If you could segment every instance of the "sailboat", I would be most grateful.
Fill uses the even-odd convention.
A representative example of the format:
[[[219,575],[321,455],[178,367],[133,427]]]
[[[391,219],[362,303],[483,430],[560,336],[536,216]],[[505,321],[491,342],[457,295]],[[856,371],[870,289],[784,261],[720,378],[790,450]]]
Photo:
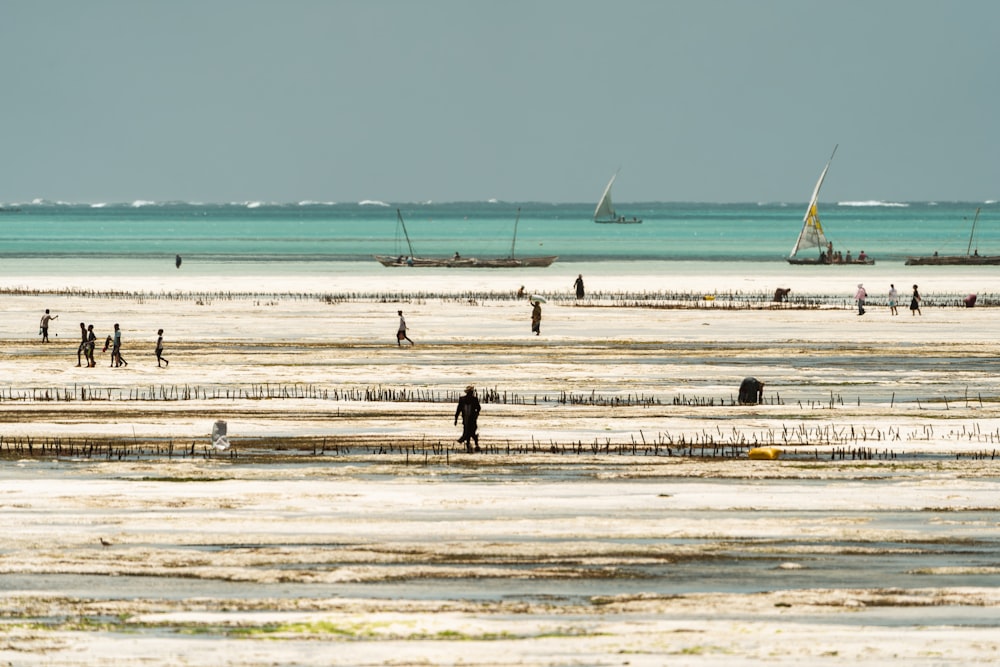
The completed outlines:
[[[401,266],[424,267],[483,268],[548,267],[559,257],[555,256],[515,257],[516,234],[520,215],[520,208],[518,208],[515,223],[510,255],[506,257],[482,259],[473,257],[461,257],[457,252],[453,257],[431,258],[417,256],[414,252],[401,212],[397,209],[398,228],[402,229],[410,255],[375,255],[375,259],[384,266],[391,267]]]
[[[846,259],[840,259],[834,255],[832,243],[827,240],[818,214],[817,205],[820,190],[838,146],[836,145],[816,184],[804,217],[802,229],[787,261],[791,264],[811,265],[816,264],[858,264],[871,265],[875,263],[873,259],[862,252],[858,257],[851,259],[849,252]],[[817,247],[819,256],[813,257],[801,257],[797,256],[798,251]]]
[[[623,216],[619,216],[614,209],[611,198],[611,190],[618,174],[617,170],[608,183],[598,203],[594,213],[594,222],[608,224],[635,224],[642,223],[642,220],[635,217],[627,219]]]
[[[977,247],[973,252],[973,245],[976,228],[981,209],[977,208],[972,225],[966,255],[940,255],[936,252],[930,256],[908,257],[904,265],[1000,265],[1000,255],[979,255]]]

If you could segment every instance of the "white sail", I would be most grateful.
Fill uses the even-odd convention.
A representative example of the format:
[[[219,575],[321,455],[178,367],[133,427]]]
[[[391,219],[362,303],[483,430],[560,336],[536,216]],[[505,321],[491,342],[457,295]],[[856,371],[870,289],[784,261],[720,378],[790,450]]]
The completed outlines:
[[[617,220],[616,212],[614,211],[611,199],[611,189],[618,172],[616,172],[611,178],[606,187],[600,200],[599,201],[595,210],[594,217],[595,220]]]
[[[802,230],[789,257],[794,257],[799,250],[811,248],[820,248],[822,252],[827,246],[827,241],[818,214],[817,205],[819,193],[837,148],[836,145],[830,158],[826,164],[816,184],[808,207],[804,217]]]

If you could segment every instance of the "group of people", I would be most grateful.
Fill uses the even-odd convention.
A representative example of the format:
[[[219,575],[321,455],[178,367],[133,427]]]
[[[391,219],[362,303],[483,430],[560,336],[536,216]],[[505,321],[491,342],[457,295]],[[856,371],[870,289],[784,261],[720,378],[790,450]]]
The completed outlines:
[[[81,340],[77,352],[78,360],[77,367],[83,366],[82,361],[87,361],[87,367],[96,367],[96,360],[94,355],[97,341],[97,336],[94,331],[94,325],[81,322],[79,326],[81,331]],[[121,353],[121,330],[119,324],[115,322],[113,333],[106,337],[104,347],[105,353],[110,346],[112,350],[110,367],[128,366]]]
[[[81,337],[77,352],[78,361],[77,367],[83,366],[83,360],[87,361],[87,367],[96,367],[95,351],[98,337],[94,331],[94,325],[80,322]],[[111,367],[129,366],[121,353],[122,346],[122,333],[119,323],[114,323],[113,332],[106,337],[104,344],[103,353],[111,349]],[[51,321],[57,319],[59,315],[52,315],[47,308],[40,321],[40,333],[43,343],[49,343],[49,328]],[[163,329],[158,329],[155,351],[158,367],[163,367],[169,364],[168,360],[163,356]]]
[[[856,260],[853,258],[850,250],[847,251],[845,255],[839,251],[834,251],[832,242],[828,242],[825,251],[821,251],[820,256],[820,262],[827,264],[834,264],[867,263],[869,257],[864,250],[859,253]]]
[[[914,284],[910,303],[909,307],[913,316],[922,315],[920,307],[921,301],[921,297],[918,289],[918,285]],[[864,315],[866,311],[864,307],[867,299],[867,293],[862,283],[859,283],[855,296],[858,306],[858,316]],[[891,315],[898,315],[898,292],[894,285],[890,283],[890,289],[888,293],[888,304]]]

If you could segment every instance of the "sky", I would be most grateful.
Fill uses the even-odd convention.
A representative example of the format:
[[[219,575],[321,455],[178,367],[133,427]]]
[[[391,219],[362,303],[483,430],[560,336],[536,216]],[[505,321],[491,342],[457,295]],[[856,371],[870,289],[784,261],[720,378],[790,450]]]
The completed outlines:
[[[123,0],[0,0],[0,67],[3,158],[0,162],[0,203],[45,200],[79,202],[175,201],[210,202],[504,201],[595,202],[612,174],[621,169],[613,191],[617,202],[805,202],[835,145],[839,145],[821,201],[986,201],[1000,198],[1000,3],[993,0],[615,0],[273,0],[173,0],[164,3]]]

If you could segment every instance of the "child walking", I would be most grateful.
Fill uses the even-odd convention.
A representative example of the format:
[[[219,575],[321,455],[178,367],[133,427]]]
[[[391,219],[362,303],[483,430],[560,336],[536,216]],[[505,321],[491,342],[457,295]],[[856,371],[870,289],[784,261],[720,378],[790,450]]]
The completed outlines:
[[[161,361],[168,366],[169,364],[168,360],[162,356],[163,348],[163,329],[159,329],[157,333],[158,337],[156,344],[155,351],[156,359],[157,357],[158,367],[163,367],[161,365]]]

